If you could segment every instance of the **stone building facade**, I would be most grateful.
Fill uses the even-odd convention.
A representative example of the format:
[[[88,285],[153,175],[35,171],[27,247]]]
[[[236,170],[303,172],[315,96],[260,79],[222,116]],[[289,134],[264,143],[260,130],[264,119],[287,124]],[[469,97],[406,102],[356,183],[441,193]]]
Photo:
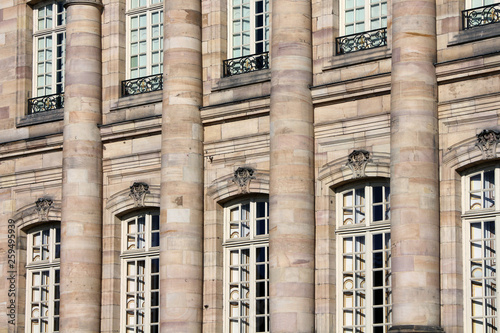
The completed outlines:
[[[0,332],[473,332],[496,332],[500,324],[497,295],[496,250],[500,245],[495,226],[500,224],[500,165],[497,144],[500,139],[500,4],[482,0],[2,0],[0,8],[0,275]]]

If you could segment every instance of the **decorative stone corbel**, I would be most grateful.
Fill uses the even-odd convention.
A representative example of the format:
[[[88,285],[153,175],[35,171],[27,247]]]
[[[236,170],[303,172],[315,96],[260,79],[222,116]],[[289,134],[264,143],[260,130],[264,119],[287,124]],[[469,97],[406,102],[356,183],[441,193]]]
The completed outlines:
[[[144,205],[145,196],[150,193],[148,184],[143,182],[134,182],[132,186],[130,186],[130,195],[134,201],[135,208],[136,207],[143,207]]]
[[[39,222],[48,221],[48,215],[54,201],[48,198],[39,198],[35,203],[35,210],[37,211],[39,219]]]
[[[365,177],[365,169],[370,157],[370,153],[365,150],[355,150],[348,155],[348,161],[346,165],[350,168],[353,174],[352,178],[358,178]]]
[[[234,173],[233,182],[235,182],[239,187],[239,193],[248,193],[249,191],[250,182],[251,180],[256,178],[254,175],[255,171],[253,168],[249,167],[239,167]]]
[[[486,130],[486,129],[480,132],[482,133],[477,134],[477,141],[476,146],[482,151],[483,155],[483,159],[491,159],[496,157],[496,148],[497,144],[500,139],[500,133],[496,131],[492,130]]]

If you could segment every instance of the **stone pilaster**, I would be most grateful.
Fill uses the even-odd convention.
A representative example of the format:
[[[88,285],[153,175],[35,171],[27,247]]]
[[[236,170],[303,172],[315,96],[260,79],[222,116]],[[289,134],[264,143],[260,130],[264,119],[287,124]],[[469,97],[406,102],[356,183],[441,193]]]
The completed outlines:
[[[272,332],[314,332],[314,204],[313,173],[314,161],[312,96],[309,88],[312,83],[311,36],[311,4],[309,0],[274,0],[272,4],[271,72],[270,149],[270,318]]]
[[[100,332],[102,207],[102,144],[98,125],[101,121],[101,15],[102,5],[99,1],[67,0],[65,102],[63,156],[63,171],[61,261],[61,289],[60,332]]]
[[[435,68],[436,50],[436,34],[435,30],[436,10],[435,0],[393,0],[393,17],[391,123],[391,209],[393,324],[390,332],[440,332],[439,226],[438,142],[437,103],[437,89]]]
[[[161,332],[201,332],[202,322],[203,244],[203,131],[199,109],[202,103],[201,8],[201,0],[166,0],[164,14],[165,33],[163,103],[161,186],[161,250],[160,255],[161,269],[160,273],[161,311]]]

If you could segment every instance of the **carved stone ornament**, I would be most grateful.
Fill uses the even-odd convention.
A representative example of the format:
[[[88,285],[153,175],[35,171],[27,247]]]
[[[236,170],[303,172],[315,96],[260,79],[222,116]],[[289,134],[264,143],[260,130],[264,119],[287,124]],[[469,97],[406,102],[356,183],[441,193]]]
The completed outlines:
[[[48,198],[39,198],[35,203],[35,209],[38,213],[39,219],[40,222],[49,220],[48,219],[48,215],[54,201]]]
[[[348,160],[347,165],[351,170],[353,174],[353,178],[356,178],[365,177],[365,169],[370,157],[370,153],[368,151],[364,150],[354,150],[353,152],[348,155]]]
[[[497,144],[500,139],[500,133],[496,131],[492,130],[483,130],[481,133],[477,134],[477,141],[476,146],[482,151],[483,155],[483,159],[490,159],[496,157],[496,148]]]
[[[148,184],[143,182],[134,182],[134,183],[130,188],[130,195],[133,199],[136,207],[143,207],[144,205],[144,201],[146,194],[150,193]]]
[[[240,193],[248,193],[249,191],[250,182],[251,180],[256,178],[254,175],[255,171],[253,168],[247,167],[239,167],[234,173],[233,181],[239,186],[239,189]]]

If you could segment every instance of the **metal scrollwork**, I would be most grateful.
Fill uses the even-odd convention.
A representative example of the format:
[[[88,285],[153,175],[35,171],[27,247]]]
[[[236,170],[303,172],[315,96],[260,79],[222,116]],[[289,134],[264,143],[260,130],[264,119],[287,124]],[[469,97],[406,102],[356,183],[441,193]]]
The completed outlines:
[[[239,186],[240,190],[240,193],[248,193],[249,191],[250,182],[251,180],[257,178],[253,175],[255,174],[255,170],[253,168],[249,167],[240,167],[234,172],[233,181]]]
[[[261,54],[256,54],[242,57],[225,60],[223,61],[224,73],[224,77],[227,77],[240,74],[261,70],[265,69],[269,69],[269,54],[270,53],[266,52]]]
[[[336,38],[337,51],[337,55],[349,53],[369,49],[380,47],[387,45],[387,28],[381,28],[383,29],[378,29],[355,34],[348,35]]]
[[[28,99],[28,114],[33,114],[53,110],[59,109],[64,107],[64,93],[56,94],[49,95]]]
[[[475,27],[487,25],[500,22],[500,3],[485,6],[462,11],[463,28],[464,30]]]
[[[481,133],[477,134],[477,141],[476,146],[482,151],[484,159],[490,159],[496,157],[496,148],[497,144],[500,139],[500,132],[492,130],[483,130]]]
[[[156,91],[163,89],[163,81],[162,74],[156,74],[158,75],[153,75],[139,78],[122,81],[122,96],[134,95]]]
[[[354,150],[353,152],[348,155],[348,160],[347,165],[351,170],[353,173],[353,178],[357,178],[364,177],[365,175],[365,169],[370,157],[370,153],[368,151],[364,150]]]

